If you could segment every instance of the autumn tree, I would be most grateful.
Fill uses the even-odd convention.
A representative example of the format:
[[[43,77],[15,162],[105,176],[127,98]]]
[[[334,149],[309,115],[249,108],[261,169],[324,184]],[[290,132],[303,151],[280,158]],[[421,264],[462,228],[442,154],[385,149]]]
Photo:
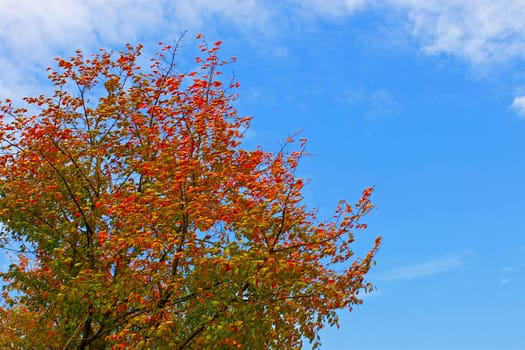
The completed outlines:
[[[318,347],[318,332],[325,324],[337,324],[337,310],[361,303],[358,293],[372,289],[365,279],[380,240],[361,258],[353,258],[354,231],[367,227],[359,220],[373,208],[368,188],[354,206],[340,201],[332,219],[322,221],[302,203],[303,180],[295,175],[299,160],[305,155],[304,140],[288,139],[283,149],[277,152],[242,148],[242,134],[249,126],[250,118],[239,116],[231,105],[237,83],[221,80],[220,69],[227,62],[218,59],[219,42],[209,45],[199,36],[201,54],[196,60],[199,69],[185,74],[175,64],[176,45],[163,47],[147,69],[138,66],[142,46],[129,46],[117,55],[104,51],[86,58],[79,50],[71,59],[57,59],[58,68],[50,73],[54,95],[25,98],[28,108],[15,108],[10,100],[1,103],[0,138],[0,222],[2,251],[9,253],[12,264],[2,274],[4,281],[0,310],[0,349],[300,349],[305,338]]]

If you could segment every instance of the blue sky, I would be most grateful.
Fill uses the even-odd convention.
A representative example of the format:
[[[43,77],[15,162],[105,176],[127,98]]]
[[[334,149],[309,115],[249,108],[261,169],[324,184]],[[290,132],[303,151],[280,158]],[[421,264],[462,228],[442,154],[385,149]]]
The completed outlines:
[[[309,140],[308,150],[316,156],[304,160],[299,174],[312,180],[305,193],[307,204],[319,208],[321,216],[329,215],[339,198],[356,200],[364,187],[375,186],[374,202],[379,206],[369,218],[370,227],[355,247],[362,252],[377,234],[385,237],[375,268],[368,277],[378,290],[365,297],[365,303],[351,313],[341,312],[341,329],[327,329],[322,333],[323,349],[412,350],[525,349],[524,322],[525,298],[525,110],[525,0],[492,1],[430,0],[327,0],[245,1],[91,0],[79,1],[3,0],[0,4],[0,97],[19,98],[48,91],[45,69],[56,55],[70,56],[77,47],[92,53],[101,47],[119,50],[126,42],[146,44],[147,50],[155,50],[157,41],[168,42],[188,30],[180,61],[185,65],[193,58],[195,33],[202,32],[210,41],[223,40],[223,55],[239,57],[236,65],[228,66],[241,84],[238,112],[255,117],[246,144],[249,148],[260,143],[267,149],[278,149],[280,140],[300,128]]]

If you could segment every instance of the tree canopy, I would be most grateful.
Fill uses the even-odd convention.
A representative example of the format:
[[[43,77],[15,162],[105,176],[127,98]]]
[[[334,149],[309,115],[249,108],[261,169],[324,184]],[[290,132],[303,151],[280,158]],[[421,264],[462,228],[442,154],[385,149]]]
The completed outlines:
[[[358,294],[373,288],[365,279],[380,243],[379,237],[365,256],[355,258],[351,247],[355,231],[367,228],[361,220],[373,207],[370,201],[371,188],[365,189],[355,205],[340,201],[332,218],[320,221],[303,203],[302,191],[305,181],[295,175],[299,160],[305,155],[305,140],[289,137],[279,152],[243,148],[243,135],[252,118],[239,116],[232,105],[238,83],[222,79],[220,68],[228,62],[218,58],[220,42],[210,45],[198,35],[201,53],[196,60],[197,70],[183,73],[174,60],[179,45],[165,46],[151,60],[151,67],[139,67],[142,46],[129,46],[117,54],[107,51],[86,57],[79,51],[69,59],[57,59],[57,69],[50,72],[54,94],[25,98],[28,108],[16,108],[9,99],[0,104],[0,243],[4,252],[10,252],[12,265],[0,275],[5,279],[0,307],[0,348],[7,349],[299,349],[304,338],[318,347],[318,332],[325,324],[337,324],[336,310],[362,303]]]

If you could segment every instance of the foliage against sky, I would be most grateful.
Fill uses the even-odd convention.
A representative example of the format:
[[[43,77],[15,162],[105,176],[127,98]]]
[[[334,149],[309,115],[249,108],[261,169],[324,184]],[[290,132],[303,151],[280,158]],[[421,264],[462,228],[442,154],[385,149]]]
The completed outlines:
[[[341,200],[331,221],[321,222],[302,204],[304,180],[295,176],[299,160],[304,156],[305,139],[297,150],[289,149],[296,140],[289,138],[278,153],[244,149],[241,141],[251,118],[239,116],[231,105],[238,82],[223,86],[221,66],[228,64],[219,57],[220,40],[210,47],[203,39],[195,72],[181,73],[175,62],[179,44],[165,46],[162,53],[151,61],[151,72],[137,64],[143,46],[130,46],[115,58],[108,52],[86,57],[80,50],[72,59],[57,59],[59,69],[49,74],[55,88],[54,96],[26,97],[30,109],[18,109],[8,100],[0,108],[0,218],[3,243],[17,257],[3,276],[5,284],[0,311],[0,348],[103,349],[149,349],[153,348],[192,349],[230,348],[299,349],[304,338],[318,347],[318,331],[326,324],[337,324],[337,310],[362,303],[358,293],[373,289],[364,279],[380,243],[379,237],[365,257],[353,257],[354,231],[366,228],[360,219],[373,208],[369,198],[373,189],[365,189],[355,207]],[[37,109],[39,114],[29,115],[29,110]]]
[[[44,70],[54,56],[67,56],[76,47],[95,53],[100,47],[122,49],[123,42],[144,42],[147,52],[155,51],[158,40],[168,42],[188,28],[190,33],[204,32],[210,40],[223,40],[223,53],[239,56],[232,71],[242,84],[236,106],[241,113],[255,116],[245,142],[278,150],[281,137],[301,128],[314,157],[306,159],[297,172],[312,181],[305,189],[305,200],[327,218],[339,197],[355,198],[365,186],[376,185],[375,199],[380,208],[371,218],[371,231],[386,237],[378,258],[378,268],[370,277],[379,290],[348,317],[341,315],[341,331],[327,330],[323,349],[343,349],[350,341],[356,348],[379,349],[521,349],[525,347],[520,326],[525,305],[523,220],[525,125],[524,25],[525,9],[523,0],[499,1],[482,0],[288,1],[190,1],[126,1],[20,1],[1,1],[0,42],[0,96],[13,98],[39,94],[47,88]]]

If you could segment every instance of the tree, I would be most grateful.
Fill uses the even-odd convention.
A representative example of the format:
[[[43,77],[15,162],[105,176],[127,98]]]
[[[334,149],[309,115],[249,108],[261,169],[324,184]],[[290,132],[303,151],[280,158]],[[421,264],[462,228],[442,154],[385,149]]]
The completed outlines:
[[[318,346],[318,331],[326,324],[337,324],[336,310],[362,303],[357,293],[373,288],[364,280],[380,242],[379,237],[366,255],[352,261],[353,231],[367,227],[359,219],[373,208],[369,198],[373,189],[366,189],[356,205],[340,202],[332,220],[322,221],[301,203],[304,181],[294,175],[299,161],[305,154],[305,141],[290,137],[280,152],[242,149],[242,131],[249,127],[250,118],[238,116],[232,105],[235,82],[223,83],[219,68],[228,62],[218,60],[219,41],[210,47],[199,35],[201,55],[196,60],[198,70],[181,74],[174,61],[178,45],[163,47],[146,70],[138,66],[142,46],[129,46],[117,55],[104,51],[86,58],[79,50],[72,59],[57,59],[58,69],[49,73],[56,90],[52,96],[27,97],[28,109],[14,107],[9,99],[2,103],[0,126],[0,212],[2,247],[11,251],[13,264],[2,275],[4,282],[0,312],[0,348],[5,349],[163,349],[250,348],[271,349],[300,348],[304,338]]]

